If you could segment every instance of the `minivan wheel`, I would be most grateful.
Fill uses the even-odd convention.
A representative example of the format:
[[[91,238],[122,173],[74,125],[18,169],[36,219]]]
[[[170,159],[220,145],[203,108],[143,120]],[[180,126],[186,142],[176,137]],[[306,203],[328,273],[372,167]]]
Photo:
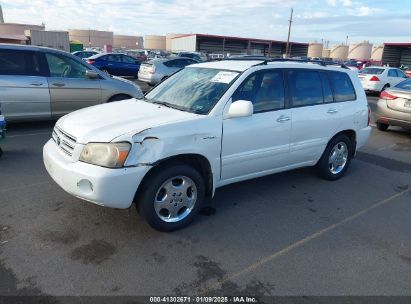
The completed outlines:
[[[205,194],[205,188],[202,176],[194,168],[182,163],[175,163],[157,168],[143,183],[136,202],[138,211],[145,219],[151,227],[160,231],[171,231],[179,229],[189,224],[198,211],[204,200]]]
[[[388,124],[377,122],[376,125],[378,129],[378,130],[382,131],[386,131],[388,129],[389,125],[390,124]]]
[[[336,180],[342,177],[346,171],[350,163],[353,153],[352,149],[352,144],[349,138],[345,135],[341,134],[332,139],[327,146],[319,162],[317,163],[316,168],[318,175],[322,178],[328,180]]]

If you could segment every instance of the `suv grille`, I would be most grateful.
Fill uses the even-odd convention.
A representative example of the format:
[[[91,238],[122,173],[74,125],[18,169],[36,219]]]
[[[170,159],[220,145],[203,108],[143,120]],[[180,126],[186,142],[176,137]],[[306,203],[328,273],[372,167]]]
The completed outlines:
[[[56,126],[53,130],[52,137],[53,140],[59,147],[64,153],[71,157],[73,154],[74,149],[77,142],[75,141],[77,141],[75,137],[67,133],[61,129],[57,127]]]

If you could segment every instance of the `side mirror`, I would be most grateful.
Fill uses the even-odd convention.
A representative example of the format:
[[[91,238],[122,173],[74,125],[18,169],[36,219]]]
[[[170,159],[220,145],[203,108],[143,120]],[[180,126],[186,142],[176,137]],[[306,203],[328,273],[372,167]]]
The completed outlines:
[[[86,70],[85,76],[87,77],[85,78],[93,79],[97,79],[99,78],[99,74],[97,72],[90,70]]]
[[[240,100],[233,102],[230,106],[228,112],[228,117],[231,118],[248,117],[252,115],[253,113],[253,106],[252,102],[245,100]]]

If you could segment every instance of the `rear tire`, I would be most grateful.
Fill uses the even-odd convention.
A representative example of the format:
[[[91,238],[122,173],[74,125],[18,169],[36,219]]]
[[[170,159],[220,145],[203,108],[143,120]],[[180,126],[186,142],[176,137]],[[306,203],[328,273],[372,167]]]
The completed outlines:
[[[348,168],[353,155],[353,146],[350,139],[345,134],[340,134],[333,138],[328,144],[321,158],[317,164],[316,167],[317,174],[323,179],[332,181],[340,178],[344,175]]]
[[[160,231],[168,232],[183,228],[189,224],[197,213],[205,198],[205,185],[202,177],[197,170],[183,163],[171,163],[154,169],[143,182],[138,192],[136,206],[138,211],[149,224],[153,228]]]
[[[377,122],[376,125],[378,130],[382,131],[386,131],[389,127],[389,124],[388,124]]]
[[[111,75],[107,69],[105,68],[104,68],[100,70],[102,71],[102,72],[108,75]]]

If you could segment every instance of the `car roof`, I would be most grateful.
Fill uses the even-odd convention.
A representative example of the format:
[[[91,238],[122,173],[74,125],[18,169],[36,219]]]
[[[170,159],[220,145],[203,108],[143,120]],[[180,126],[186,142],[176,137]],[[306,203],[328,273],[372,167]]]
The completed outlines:
[[[194,67],[209,68],[227,70],[237,71],[242,72],[257,64],[259,64],[263,62],[264,61],[258,60],[255,61],[251,60],[224,60],[220,61],[214,61],[195,64],[193,65]]]
[[[216,61],[200,63],[192,65],[194,67],[211,68],[225,70],[230,70],[235,71],[242,72],[251,68],[258,65],[267,67],[284,68],[300,68],[319,69],[328,70],[343,71],[345,72],[349,70],[337,66],[331,65],[324,65],[318,64],[314,62],[310,63],[295,61],[275,61],[267,62],[264,60],[223,60],[219,61]]]

